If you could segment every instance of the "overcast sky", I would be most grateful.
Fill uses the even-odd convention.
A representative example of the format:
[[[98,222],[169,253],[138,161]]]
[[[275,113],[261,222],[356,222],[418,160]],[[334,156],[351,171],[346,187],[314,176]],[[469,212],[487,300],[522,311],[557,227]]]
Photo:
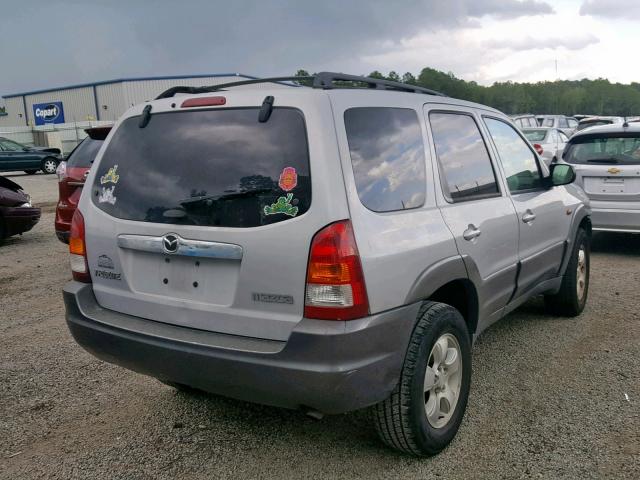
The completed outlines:
[[[301,67],[311,71],[332,70],[360,74],[378,70],[416,73],[425,66],[452,72],[457,76],[484,84],[507,80],[528,81],[605,77],[620,82],[640,81],[640,63],[635,52],[640,42],[640,0],[286,0],[168,0],[144,1],[128,0],[47,0],[2,0],[0,96],[40,88],[134,76],[238,72],[257,76],[291,74]]]

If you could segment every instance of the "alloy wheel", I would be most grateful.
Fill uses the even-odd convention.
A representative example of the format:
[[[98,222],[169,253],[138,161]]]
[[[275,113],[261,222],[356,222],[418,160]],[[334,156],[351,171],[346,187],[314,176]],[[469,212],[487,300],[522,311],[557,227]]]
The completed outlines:
[[[424,394],[425,410],[428,422],[434,428],[441,428],[447,425],[455,410],[460,395],[462,375],[462,357],[460,345],[456,338],[451,334],[447,333],[439,337],[431,350],[427,364],[424,381]]]

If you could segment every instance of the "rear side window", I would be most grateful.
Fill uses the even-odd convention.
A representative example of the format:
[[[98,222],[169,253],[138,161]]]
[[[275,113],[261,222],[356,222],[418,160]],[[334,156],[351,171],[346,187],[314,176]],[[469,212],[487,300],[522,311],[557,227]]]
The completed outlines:
[[[506,123],[502,121],[491,118],[485,118],[485,122],[488,128],[497,150],[507,178],[507,183],[511,192],[515,193],[528,190],[542,188],[542,179],[536,158],[534,154],[523,139],[519,136],[515,129]]]
[[[153,114],[146,128],[139,128],[139,116],[126,119],[112,137],[99,165],[92,193],[93,202],[101,209],[118,218],[145,222],[188,225],[231,227],[255,227],[287,220],[302,215],[309,209],[311,201],[311,183],[306,129],[302,112],[289,108],[275,108],[267,122],[259,123],[259,108],[168,112]]]
[[[365,107],[345,110],[344,120],[358,196],[365,207],[376,212],[385,212],[416,208],[424,204],[426,191],[425,174],[425,160],[423,139],[417,113],[413,109]]]
[[[103,142],[102,140],[96,140],[86,137],[71,153],[67,160],[67,166],[72,167],[89,168],[93,162]]]
[[[433,112],[429,115],[435,148],[442,175],[442,183],[443,191],[450,201],[462,201],[500,195],[495,175],[487,149],[475,120],[470,115],[453,113]]]

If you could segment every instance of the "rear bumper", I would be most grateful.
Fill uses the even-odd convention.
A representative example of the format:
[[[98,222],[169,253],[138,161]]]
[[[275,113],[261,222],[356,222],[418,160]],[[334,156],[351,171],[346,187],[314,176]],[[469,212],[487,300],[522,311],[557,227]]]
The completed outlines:
[[[19,234],[30,231],[39,221],[41,216],[41,212],[40,208],[32,207],[28,208],[22,207],[0,207],[0,215],[4,223],[6,237]]]
[[[415,324],[419,303],[354,321],[338,322],[302,319],[286,342],[248,338],[185,328],[139,318],[104,309],[97,304],[91,285],[71,281],[64,289],[67,324],[76,341],[89,352],[101,359],[156,378],[185,384],[210,392],[247,401],[289,408],[311,408],[327,414],[341,413],[372,405],[388,397],[397,384],[409,339]]]
[[[594,231],[610,231],[619,232],[640,233],[640,209],[614,209],[597,206],[592,201],[592,223]]]

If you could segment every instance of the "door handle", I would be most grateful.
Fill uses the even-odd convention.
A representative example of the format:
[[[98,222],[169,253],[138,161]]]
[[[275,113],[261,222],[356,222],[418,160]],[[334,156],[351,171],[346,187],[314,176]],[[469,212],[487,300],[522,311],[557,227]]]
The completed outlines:
[[[523,216],[522,215],[522,220],[523,222],[528,224],[533,222],[536,218],[536,216],[531,210],[527,210]]]
[[[481,230],[480,230],[472,224],[469,224],[467,229],[463,232],[463,238],[468,241],[471,241],[475,239],[481,235]]]

